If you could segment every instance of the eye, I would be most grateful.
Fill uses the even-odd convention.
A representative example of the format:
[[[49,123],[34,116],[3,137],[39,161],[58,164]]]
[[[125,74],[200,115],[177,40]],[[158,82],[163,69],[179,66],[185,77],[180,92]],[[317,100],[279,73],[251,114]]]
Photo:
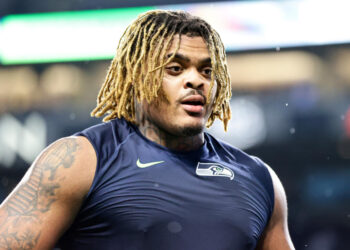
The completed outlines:
[[[208,67],[207,67],[202,70],[203,74],[207,77],[211,77],[212,73],[212,68]]]
[[[181,72],[182,71],[182,67],[178,65],[175,65],[171,66],[165,67],[167,68],[165,69],[171,73],[177,74]]]

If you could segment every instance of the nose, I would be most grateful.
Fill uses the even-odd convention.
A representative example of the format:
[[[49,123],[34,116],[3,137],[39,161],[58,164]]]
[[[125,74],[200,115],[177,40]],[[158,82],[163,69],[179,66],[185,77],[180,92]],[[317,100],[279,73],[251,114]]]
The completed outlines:
[[[202,76],[197,70],[198,69],[189,69],[185,77],[184,86],[186,88],[190,88],[194,89],[201,90],[203,91],[204,87],[204,80]]]

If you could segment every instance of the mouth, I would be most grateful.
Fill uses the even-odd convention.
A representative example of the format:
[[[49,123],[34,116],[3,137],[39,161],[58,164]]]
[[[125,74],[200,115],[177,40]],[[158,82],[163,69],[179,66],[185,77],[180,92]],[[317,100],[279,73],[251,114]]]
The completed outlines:
[[[204,109],[205,103],[205,99],[203,96],[199,95],[190,95],[181,100],[181,102],[180,102],[184,110],[192,114],[197,114],[197,115],[201,114]]]

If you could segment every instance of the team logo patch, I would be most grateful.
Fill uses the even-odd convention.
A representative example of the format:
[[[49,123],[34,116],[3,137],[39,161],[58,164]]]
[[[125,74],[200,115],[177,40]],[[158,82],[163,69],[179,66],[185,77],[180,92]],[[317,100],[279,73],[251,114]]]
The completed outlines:
[[[234,176],[234,175],[233,171],[229,168],[217,163],[201,163],[199,161],[196,170],[196,174],[200,176],[214,176],[227,177],[231,179],[229,180],[233,180]]]

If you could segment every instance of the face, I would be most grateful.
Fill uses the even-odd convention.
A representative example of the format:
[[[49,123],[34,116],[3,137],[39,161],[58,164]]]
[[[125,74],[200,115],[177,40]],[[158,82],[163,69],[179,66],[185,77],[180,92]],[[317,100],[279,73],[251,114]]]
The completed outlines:
[[[177,136],[193,136],[203,132],[204,127],[212,110],[212,106],[216,91],[216,85],[213,87],[211,100],[207,100],[209,92],[212,71],[209,52],[206,44],[202,37],[191,37],[182,35],[181,40],[180,47],[172,61],[165,66],[162,87],[162,91],[166,98],[160,98],[157,104],[151,104],[143,103],[143,111],[146,117],[146,120],[169,134]],[[179,35],[175,35],[172,45],[167,53],[167,58],[174,54],[179,40]]]

